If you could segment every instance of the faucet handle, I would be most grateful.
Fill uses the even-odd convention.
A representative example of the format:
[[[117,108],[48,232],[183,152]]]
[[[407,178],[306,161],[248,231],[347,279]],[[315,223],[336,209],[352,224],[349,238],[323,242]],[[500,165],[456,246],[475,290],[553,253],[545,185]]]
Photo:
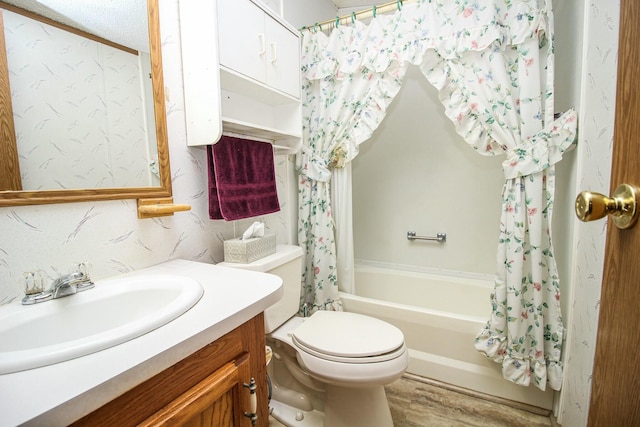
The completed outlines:
[[[25,288],[25,295],[22,301],[22,305],[30,305],[50,300],[53,298],[53,294],[51,290],[44,291],[44,272],[40,270],[30,272],[25,272],[23,276]]]
[[[26,272],[23,274],[25,290],[25,295],[33,295],[42,293],[44,290],[44,275],[42,270]]]
[[[92,264],[88,262],[77,262],[73,264],[72,271],[75,278],[77,291],[81,291],[95,287],[94,286],[94,282],[91,280],[90,275],[92,268]]]
[[[92,264],[88,262],[75,262],[70,270],[73,273],[78,272],[83,274],[86,279],[90,280],[90,278],[92,270]]]

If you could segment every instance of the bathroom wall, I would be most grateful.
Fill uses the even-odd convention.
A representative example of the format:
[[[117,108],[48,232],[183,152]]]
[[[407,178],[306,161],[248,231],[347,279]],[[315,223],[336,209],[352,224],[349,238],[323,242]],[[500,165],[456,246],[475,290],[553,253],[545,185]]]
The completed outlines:
[[[210,263],[223,261],[223,240],[240,235],[253,220],[246,220],[230,223],[220,220],[213,221],[208,218],[207,198],[206,150],[186,145],[177,0],[163,0],[160,4],[161,34],[166,94],[168,131],[174,202],[192,205],[191,211],[178,213],[171,217],[137,220],[136,200],[88,202],[64,204],[0,208],[0,303],[6,303],[23,294],[22,276],[25,271],[43,270],[49,281],[68,270],[74,261],[89,261],[93,266],[93,277],[99,279],[142,268],[176,258],[181,258]],[[290,197],[292,165],[292,158],[279,155],[276,159],[276,170],[281,212],[258,218],[265,221],[268,232],[277,234],[278,243],[288,243],[294,239],[292,229]]]
[[[582,19],[584,23],[582,56],[580,65],[581,77],[579,104],[580,117],[578,146],[576,156],[576,192],[587,190],[608,193],[610,182],[611,160],[615,111],[616,80],[620,0],[590,0],[584,4],[581,0],[557,2],[558,14],[569,39],[573,37],[569,29],[574,23],[578,28]],[[570,307],[566,316],[567,334],[565,350],[565,374],[557,421],[566,426],[586,426],[587,422],[596,338],[607,224],[605,220],[589,223],[581,223],[574,218],[574,235],[570,244],[573,252],[571,293],[566,296]]]
[[[320,22],[334,18],[337,13],[337,7],[329,0],[281,0],[283,3],[284,18],[296,28],[301,28],[305,26],[309,26],[316,22]]]
[[[554,1],[556,55],[555,56],[555,112],[562,112],[574,107],[580,114],[580,103],[582,75],[583,22],[584,10],[584,4],[581,0]],[[554,232],[553,237],[556,259],[561,282],[561,309],[566,318],[569,308],[570,293],[572,277],[572,265],[574,254],[573,240],[575,224],[574,203],[576,194],[577,158],[579,149],[574,149],[564,155],[563,160],[556,167],[556,197],[554,205],[553,228]]]

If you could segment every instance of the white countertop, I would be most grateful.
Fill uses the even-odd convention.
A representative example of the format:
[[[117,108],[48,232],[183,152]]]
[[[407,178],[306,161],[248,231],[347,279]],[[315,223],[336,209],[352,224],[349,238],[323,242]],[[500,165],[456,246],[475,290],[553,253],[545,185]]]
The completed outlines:
[[[48,426],[67,425],[112,400],[126,391],[157,374],[247,321],[279,300],[283,292],[281,279],[274,275],[224,267],[184,260],[175,260],[123,275],[119,277],[140,275],[145,273],[183,275],[199,281],[205,290],[202,298],[188,311],[176,319],[157,329],[125,343],[79,358],[43,367],[10,374],[0,375],[0,426],[13,426],[21,424]]]

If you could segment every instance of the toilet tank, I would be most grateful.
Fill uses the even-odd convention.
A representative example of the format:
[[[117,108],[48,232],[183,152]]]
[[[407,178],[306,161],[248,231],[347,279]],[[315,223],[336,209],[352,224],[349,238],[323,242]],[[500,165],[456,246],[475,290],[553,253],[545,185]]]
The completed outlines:
[[[300,300],[302,269],[302,250],[299,246],[287,245],[277,245],[275,253],[248,264],[223,262],[216,265],[227,267],[238,268],[274,274],[282,278],[283,282],[284,295],[280,300],[265,311],[265,332],[270,333],[298,312]]]

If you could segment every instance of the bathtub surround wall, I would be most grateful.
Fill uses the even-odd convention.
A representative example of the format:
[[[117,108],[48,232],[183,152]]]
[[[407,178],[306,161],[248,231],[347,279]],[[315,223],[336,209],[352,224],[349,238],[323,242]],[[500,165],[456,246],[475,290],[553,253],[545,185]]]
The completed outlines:
[[[504,182],[500,156],[490,157],[480,156],[469,147],[456,132],[452,122],[446,117],[436,89],[426,80],[417,67],[410,67],[400,90],[390,107],[385,119],[370,140],[360,146],[360,154],[353,161],[353,197],[355,254],[358,259],[462,272],[495,274],[502,186]],[[420,235],[435,235],[442,232],[447,234],[447,242],[407,241],[407,231],[414,231]],[[485,300],[486,312],[490,310],[489,301]]]

